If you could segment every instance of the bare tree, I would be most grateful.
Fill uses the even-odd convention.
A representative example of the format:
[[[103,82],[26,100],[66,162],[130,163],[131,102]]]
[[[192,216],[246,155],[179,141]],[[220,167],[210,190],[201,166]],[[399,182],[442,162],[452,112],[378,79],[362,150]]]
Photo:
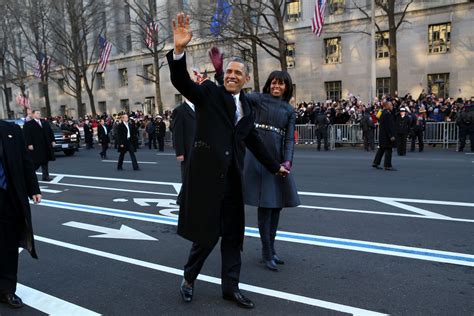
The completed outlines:
[[[95,106],[93,88],[98,66],[98,41],[97,36],[103,30],[105,23],[101,14],[102,10],[102,6],[99,1],[89,0],[66,0],[62,1],[52,1],[52,7],[53,13],[50,23],[53,35],[52,38],[57,51],[58,59],[64,61],[59,66],[58,70],[61,75],[59,79],[63,79],[68,88],[64,92],[74,97],[76,101],[78,112],[78,116],[84,116],[82,109],[82,89],[84,88],[88,94],[92,115],[97,116]]]
[[[150,55],[153,59],[153,72],[149,73],[145,70],[143,75],[136,74],[145,80],[153,83],[155,88],[155,103],[159,115],[164,113],[161,91],[160,80],[160,70],[166,64],[159,60],[164,58],[165,53],[164,49],[169,37],[165,35],[168,26],[166,17],[159,17],[157,12],[156,1],[152,0],[147,0],[143,1],[137,0],[130,1],[124,0],[125,4],[135,13],[136,18],[129,22],[134,26],[133,31],[135,34],[134,38],[139,39],[139,43],[142,47],[145,55]],[[164,8],[161,11],[167,12]]]
[[[46,115],[51,117],[51,108],[49,94],[49,68],[50,58],[49,54],[50,48],[48,44],[50,36],[50,27],[48,20],[50,12],[50,0],[21,0],[19,1],[12,1],[9,8],[16,20],[23,37],[27,45],[25,50],[35,57],[39,71],[42,92],[45,100]]]
[[[3,14],[0,24],[2,37],[2,50],[1,55],[2,63],[2,89],[5,95],[7,102],[7,110],[10,114],[9,101],[7,82],[11,83],[20,88],[20,96],[28,100],[27,85],[26,87],[27,75],[25,61],[25,57],[23,53],[23,40],[21,32],[19,32],[19,26],[13,14],[15,13],[8,9],[9,2],[4,1],[0,4]]]
[[[388,42],[383,41],[388,48],[390,61],[389,65],[390,75],[390,95],[394,96],[398,89],[398,70],[397,47],[397,32],[400,27],[406,20],[406,14],[409,7],[413,2],[413,0],[400,1],[390,0],[375,0],[375,4],[381,11],[383,15],[378,17],[377,21],[374,23],[380,35],[382,35],[383,29],[380,27],[381,23],[387,23],[388,25],[389,38]],[[360,6],[353,0],[353,2],[357,9],[366,17],[370,19],[370,15]],[[396,4],[404,8],[400,11],[396,10]],[[370,53],[375,54],[375,51]]]

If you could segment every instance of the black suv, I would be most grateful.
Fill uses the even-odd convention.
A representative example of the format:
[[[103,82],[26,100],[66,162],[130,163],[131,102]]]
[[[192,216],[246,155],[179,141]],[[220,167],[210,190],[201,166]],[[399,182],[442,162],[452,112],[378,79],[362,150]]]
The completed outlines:
[[[56,144],[53,148],[54,152],[58,152],[62,151],[67,156],[73,155],[80,146],[79,141],[76,134],[66,130],[62,130],[54,124],[49,122],[53,132]],[[15,120],[6,120],[16,124],[23,128],[24,123],[25,123],[23,119],[19,119]]]

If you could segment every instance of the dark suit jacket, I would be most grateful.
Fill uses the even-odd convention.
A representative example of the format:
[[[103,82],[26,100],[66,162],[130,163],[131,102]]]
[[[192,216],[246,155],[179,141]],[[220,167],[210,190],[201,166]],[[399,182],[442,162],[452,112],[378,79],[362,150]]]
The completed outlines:
[[[117,135],[118,151],[121,152],[131,151],[135,152],[136,150],[135,146],[134,145],[137,132],[135,126],[129,123],[128,125],[130,130],[130,139],[127,140],[127,129],[124,123],[122,121],[117,127]],[[123,147],[120,146],[123,145]]]
[[[99,143],[103,144],[107,144],[111,141],[110,140],[109,136],[110,130],[107,125],[104,125],[107,130],[107,134],[105,134],[104,127],[99,124],[97,128],[98,132],[98,137]]]
[[[379,121],[379,146],[383,148],[392,148],[395,143],[389,139],[396,136],[396,128],[395,119],[392,113],[387,110],[383,110],[382,114]]]
[[[186,102],[184,102],[173,110],[172,117],[172,121],[171,125],[173,140],[173,145],[177,156],[184,155],[185,159],[189,158],[190,153],[193,146],[196,127],[196,114]]]
[[[30,207],[28,197],[41,193],[39,187],[32,160],[27,151],[23,135],[19,126],[9,123],[0,120],[0,140],[3,150],[0,154],[2,157],[3,165],[7,178],[8,191],[11,192],[12,201],[15,208],[22,216],[26,220],[22,221],[20,239],[20,246],[28,250],[33,257],[37,258],[34,243]]]
[[[30,120],[24,124],[23,130],[27,147],[28,146],[33,144],[34,150],[30,152],[31,156],[36,167],[49,161],[55,160],[52,144],[55,141],[53,132],[48,122],[41,120],[42,126],[41,128],[35,120]]]
[[[226,186],[226,177],[231,166],[237,170],[240,183],[242,183],[243,162],[245,153],[246,145],[270,172],[275,173],[279,170],[279,162],[270,155],[254,127],[254,113],[248,102],[242,90],[240,96],[244,116],[235,127],[235,103],[231,94],[222,86],[218,86],[208,80],[199,85],[194,83],[190,78],[187,69],[185,57],[175,62],[172,50],[167,55],[172,83],[178,91],[195,105],[196,113],[196,129],[194,146],[187,164],[182,190],[182,199],[180,206],[178,229],[178,234],[185,238],[204,246],[213,247],[219,238],[221,219],[221,208]],[[235,192],[235,200],[242,201],[235,206],[239,213],[231,222],[236,224],[232,227],[232,234],[237,242],[242,246],[244,233],[244,210],[242,190]],[[222,216],[230,216],[225,212]]]
[[[86,124],[83,126],[84,132],[84,136],[86,144],[87,143],[92,143],[93,141],[93,129],[91,124]]]

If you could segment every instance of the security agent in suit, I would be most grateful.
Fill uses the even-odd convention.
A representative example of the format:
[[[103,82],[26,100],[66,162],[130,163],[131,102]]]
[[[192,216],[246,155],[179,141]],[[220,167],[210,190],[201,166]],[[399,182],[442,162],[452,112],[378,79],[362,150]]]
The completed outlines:
[[[366,110],[360,122],[360,125],[363,133],[364,149],[367,151],[373,151],[375,147],[374,144],[374,135],[375,125],[370,115],[370,110]]]
[[[166,133],[166,125],[163,121],[163,120],[162,116],[157,116],[156,123],[156,136],[158,143],[158,148],[159,152],[164,152],[164,140]]]
[[[396,169],[392,167],[392,149],[395,145],[396,139],[396,126],[394,117],[392,113],[393,109],[393,105],[391,101],[387,101],[384,105],[384,109],[382,113],[381,117],[379,121],[379,147],[376,153],[372,166],[377,169],[383,169],[379,166],[384,155],[385,155],[384,165],[384,169],[388,171],[396,171]]]
[[[53,132],[48,122],[41,119],[41,113],[37,110],[32,110],[32,119],[24,124],[23,130],[24,136],[36,170],[41,166],[42,174],[42,181],[48,181],[52,180],[49,175],[49,168],[48,163],[55,160],[53,149],[55,145],[55,140]]]
[[[254,304],[240,292],[238,287],[241,263],[240,252],[243,246],[244,232],[244,208],[242,192],[242,176],[245,147],[249,148],[270,172],[285,175],[289,172],[270,156],[255,128],[253,111],[241,89],[250,78],[248,68],[243,60],[235,58],[230,61],[225,69],[224,86],[217,86],[208,80],[199,86],[190,79],[187,69],[184,51],[192,37],[188,17],[181,12],[173,22],[174,44],[175,48],[166,55],[170,69],[171,81],[177,90],[196,106],[196,130],[194,146],[187,164],[183,186],[183,198],[180,205],[178,228],[178,234],[194,242],[187,262],[184,268],[184,278],[180,287],[181,296],[185,302],[192,302],[194,283],[206,259],[221,237],[221,253],[222,259],[221,282],[223,298],[233,301],[242,308],[253,308]]]
[[[100,153],[101,160],[102,159],[107,159],[107,151],[110,140],[109,135],[110,131],[108,127],[105,123],[105,119],[101,119],[98,128],[98,140],[101,145],[102,149]]]
[[[26,149],[26,145],[20,127],[0,120],[0,303],[4,303],[13,308],[19,308],[23,306],[21,299],[15,295],[17,283],[18,257],[18,248],[22,247],[28,250],[33,258],[37,258],[34,243],[30,207],[28,200],[28,196],[36,203],[41,202],[41,194],[32,160]]]
[[[326,114],[318,107],[315,112],[316,113],[315,118],[316,131],[317,143],[317,150],[320,151],[321,147],[321,140],[324,140],[324,150],[327,151],[329,150],[328,133],[328,129],[330,122],[330,121]]]
[[[117,168],[117,170],[123,170],[123,163],[126,152],[129,152],[132,161],[132,165],[134,170],[140,170],[136,158],[135,153],[136,149],[134,144],[137,142],[135,140],[137,132],[133,124],[129,124],[129,119],[127,114],[122,114],[122,121],[117,127],[117,134],[118,152],[120,153]]]
[[[193,146],[196,127],[196,117],[194,104],[192,104],[189,100],[185,100],[182,104],[178,106],[173,110],[171,128],[172,126],[173,145],[175,150],[177,162],[180,162],[181,172],[181,180],[183,184],[185,174],[185,167],[191,152]],[[180,203],[182,196],[182,191],[180,191],[177,199],[177,203]]]

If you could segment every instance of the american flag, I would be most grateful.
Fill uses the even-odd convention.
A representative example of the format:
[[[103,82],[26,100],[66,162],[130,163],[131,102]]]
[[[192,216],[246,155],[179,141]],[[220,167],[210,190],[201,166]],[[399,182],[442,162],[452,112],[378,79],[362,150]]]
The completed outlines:
[[[17,104],[24,107],[29,108],[30,104],[30,100],[28,96],[21,93],[20,93],[16,96],[16,100]]]
[[[99,64],[101,71],[105,71],[106,67],[108,63],[112,47],[112,44],[106,40],[103,36],[99,35]]]
[[[148,21],[145,30],[145,34],[146,34],[145,38],[145,42],[148,48],[152,48],[154,44],[155,40],[155,33],[158,33],[158,24],[149,17],[147,19]]]
[[[51,58],[45,54],[40,52],[38,57],[36,65],[34,69],[34,76],[37,78],[41,78],[42,74],[47,73],[48,70],[51,62]]]
[[[324,22],[324,13],[326,4],[326,0],[316,0],[314,13],[312,19],[312,32],[319,37],[321,34],[323,28]]]

